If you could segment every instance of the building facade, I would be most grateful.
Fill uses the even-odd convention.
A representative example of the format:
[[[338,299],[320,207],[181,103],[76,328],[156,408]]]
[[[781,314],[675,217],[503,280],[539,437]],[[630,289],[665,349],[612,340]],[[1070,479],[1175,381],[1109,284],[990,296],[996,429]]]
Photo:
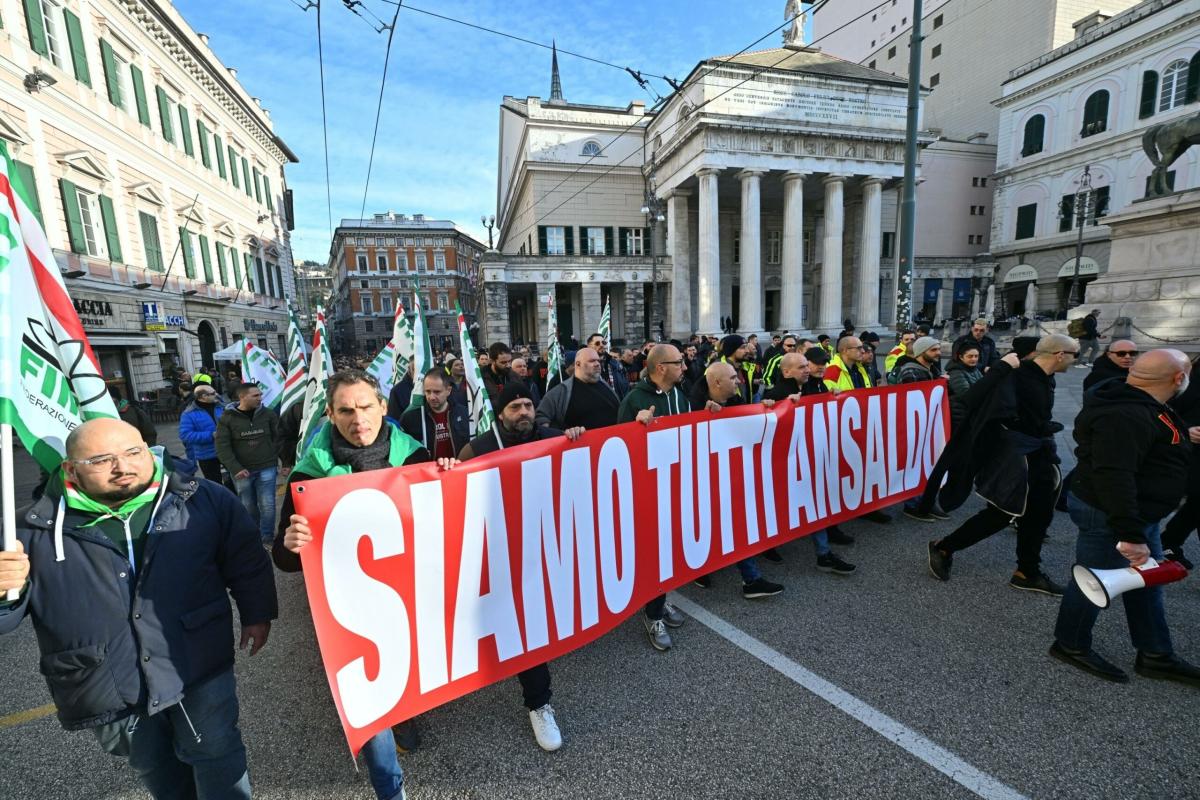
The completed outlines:
[[[390,211],[365,219],[343,219],[335,231],[327,270],[332,277],[332,345],[334,352],[371,357],[391,339],[396,304],[402,304],[410,319],[415,315],[414,292],[419,296],[433,345],[458,351],[457,305],[461,307],[468,327],[478,320],[478,292],[480,265],[485,246],[457,228],[453,221],[426,219],[423,214],[404,215]]]
[[[213,352],[243,337],[283,354],[287,302],[294,290],[289,239],[291,198],[285,187],[284,166],[297,160],[273,129],[269,113],[238,84],[235,69],[225,67],[168,1],[151,0],[0,0],[0,67],[0,132],[29,191],[107,381],[125,396],[145,397],[167,384],[166,376],[181,366],[190,372],[212,361]]]
[[[303,331],[311,338],[317,307],[333,308],[332,300],[334,285],[334,277],[327,265],[307,260],[295,266],[296,296],[295,308]]]
[[[993,219],[991,251],[997,263],[997,314],[1061,316],[1069,305],[1086,299],[1086,284],[1107,273],[1110,265],[1111,239],[1105,217],[1129,210],[1147,194],[1153,165],[1144,147],[1144,135],[1154,126],[1200,113],[1200,7],[1185,0],[1148,0],[1090,29],[1086,34],[1013,70],[998,101],[1001,127],[994,202],[999,212]],[[1200,151],[1193,147],[1170,168],[1167,189],[1177,191],[1200,187]],[[1083,285],[1070,299],[1067,294],[1076,278],[1077,246],[1082,240],[1078,276]],[[1027,297],[1036,300],[1033,308],[1027,307]]]

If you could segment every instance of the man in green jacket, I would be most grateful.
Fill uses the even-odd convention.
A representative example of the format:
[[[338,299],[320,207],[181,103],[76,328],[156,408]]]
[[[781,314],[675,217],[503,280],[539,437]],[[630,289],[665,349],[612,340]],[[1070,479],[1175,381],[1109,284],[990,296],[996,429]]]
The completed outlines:
[[[282,440],[279,417],[273,410],[262,405],[262,391],[256,383],[243,383],[233,391],[238,402],[228,408],[218,421],[215,437],[217,457],[232,477],[243,505],[258,524],[261,538],[268,547],[274,539],[276,483],[278,475],[277,464]]]
[[[645,378],[634,385],[624,397],[618,411],[618,423],[636,421],[648,426],[658,417],[690,412],[689,400],[678,387],[683,375],[683,359],[677,347],[666,344],[658,344],[651,349],[646,359]],[[662,595],[649,602],[645,607],[644,622],[650,642],[657,650],[664,651],[672,647],[672,640],[665,627],[680,627],[684,621],[683,614],[666,602],[666,595]]]

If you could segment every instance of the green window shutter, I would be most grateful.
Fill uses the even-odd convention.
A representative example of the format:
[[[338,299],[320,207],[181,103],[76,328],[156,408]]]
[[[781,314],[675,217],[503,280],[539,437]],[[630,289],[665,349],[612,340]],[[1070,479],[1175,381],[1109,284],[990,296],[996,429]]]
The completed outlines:
[[[574,254],[574,226],[563,226],[564,234],[565,254],[569,256]]]
[[[123,256],[120,244],[119,231],[112,202],[109,197],[100,194],[99,201],[110,261],[123,263]]]
[[[142,72],[138,67],[131,65],[130,67],[131,77],[136,103],[138,118],[141,124],[147,127],[151,127],[151,120],[147,100],[143,76]]]
[[[256,291],[252,272],[253,264],[252,255],[248,252],[243,254],[244,262],[246,285],[247,290],[253,293]]]
[[[285,296],[281,268],[279,264],[274,264],[274,272],[276,284],[278,290],[277,297],[284,300]]]
[[[31,47],[35,52],[44,57],[49,57],[49,50],[45,33],[45,25],[41,10],[40,0],[24,0],[28,33]]]
[[[629,256],[628,239],[631,228],[619,227],[617,232],[618,234],[618,254],[621,256]]]
[[[63,12],[69,45],[71,51],[75,77],[82,83],[90,87],[91,81],[83,37],[78,16],[65,8]]]
[[[79,254],[87,254],[86,240],[83,228],[78,196],[75,185],[71,182],[64,178],[59,181],[68,229],[69,240],[72,251]]]
[[[201,234],[198,237],[205,280],[208,284],[213,284],[213,275],[211,258],[208,240],[205,235]]]
[[[243,287],[243,283],[241,270],[238,265],[239,259],[239,254],[235,248],[230,248],[230,267],[233,273],[235,288],[240,292]]]
[[[223,286],[229,286],[228,280],[227,267],[225,253],[226,247],[221,243],[217,241],[216,246],[217,263],[220,283]]]
[[[260,262],[260,267],[263,271],[261,274],[265,277],[265,281],[268,287],[267,294],[273,297],[277,296],[273,272],[273,266],[270,262],[266,262],[265,265]]]
[[[1144,119],[1154,115],[1156,107],[1159,74],[1153,70],[1147,70],[1143,72],[1139,110],[1139,119]]]
[[[178,108],[180,123],[180,136],[186,155],[194,157],[194,150],[191,132],[190,116],[185,106],[181,103]]]
[[[170,110],[170,100],[162,88],[156,86],[156,91],[163,137],[170,143],[174,143],[174,136]]]
[[[211,171],[212,165],[209,147],[209,133],[207,128],[202,120],[198,120],[197,124],[198,142],[202,164]]]
[[[1037,205],[1038,204],[1034,203],[1021,206],[1017,208],[1015,239],[1023,239],[1035,237],[1036,229]]]
[[[100,38],[100,47],[108,97],[111,103],[120,108],[125,109],[125,99],[121,96],[117,62],[112,48],[106,40]]]
[[[232,146],[231,145],[228,149],[229,164],[233,186],[236,188],[240,188],[237,163],[238,157]]]
[[[613,242],[614,230],[612,226],[608,226],[604,228],[605,255],[610,256],[614,254]]]
[[[262,203],[261,184],[261,174],[255,166],[252,170],[254,183],[254,195],[257,202]]]
[[[164,268],[162,257],[161,243],[158,234],[156,217],[144,212],[139,212],[139,218],[146,255],[147,263],[147,268],[157,271],[162,272]]]
[[[18,161],[14,161],[20,186],[15,187],[15,190],[25,203],[34,213],[39,223],[44,225],[43,217],[35,181],[34,171],[31,165]]]
[[[185,227],[180,227],[179,232],[181,247],[183,253],[185,272],[186,277],[193,279],[195,278],[195,266],[190,233]]]
[[[265,196],[266,204],[269,210],[273,212],[275,209],[268,176],[264,175],[262,177],[264,194]]]
[[[538,246],[538,254],[543,256],[547,254],[547,237],[546,226],[542,225],[537,226]]]
[[[252,197],[253,195],[250,172],[248,162],[243,155],[241,159],[242,174],[243,180],[243,188],[248,197]]]
[[[213,138],[214,142],[214,147],[219,177],[223,179],[227,178],[225,163],[224,150],[223,144],[221,138],[214,134]]]

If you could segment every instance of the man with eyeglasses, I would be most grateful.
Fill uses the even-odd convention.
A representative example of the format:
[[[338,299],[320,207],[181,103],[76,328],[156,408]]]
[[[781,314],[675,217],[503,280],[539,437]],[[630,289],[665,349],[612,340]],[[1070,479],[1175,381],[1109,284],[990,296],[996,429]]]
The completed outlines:
[[[1126,339],[1120,339],[1112,342],[1105,350],[1101,357],[1095,361],[1090,372],[1083,381],[1083,388],[1085,392],[1099,382],[1113,378],[1117,378],[1124,381],[1139,352],[1137,346],[1133,341]]]
[[[834,393],[856,389],[872,388],[872,384],[870,378],[862,364],[865,348],[860,339],[853,335],[844,337],[838,342],[837,353],[830,360],[824,374],[824,383]]]
[[[148,448],[136,428],[113,418],[83,422],[66,439],[66,457],[39,500],[18,515],[18,551],[0,553],[0,592],[19,588],[19,600],[0,604],[0,634],[14,631],[26,615],[32,618],[42,655],[40,664],[61,725],[68,730],[91,730],[104,751],[125,758],[152,797],[250,798],[246,753],[239,730],[234,664],[232,594],[241,622],[240,647],[255,655],[266,642],[278,610],[273,573],[250,516],[230,493]]]
[[[797,344],[796,337],[789,335],[782,338],[776,354],[767,360],[763,375],[763,382],[768,387],[772,387],[780,377],[780,371],[783,359],[786,355],[796,352]]]
[[[179,427],[179,437],[184,446],[188,458],[198,465],[205,478],[216,483],[222,483],[221,465],[217,455],[216,442],[217,423],[224,412],[218,393],[213,387],[203,383],[197,385],[193,393],[193,400],[185,409],[180,418]]]
[[[972,455],[966,464],[951,468],[950,481],[964,487],[973,482],[977,494],[986,501],[985,507],[944,538],[928,543],[928,562],[931,573],[941,581],[949,580],[953,555],[1003,530],[1015,519],[1017,527],[1017,567],[1008,583],[1014,588],[1061,597],[1064,590],[1040,569],[1041,551],[1062,483],[1054,435],[1064,427],[1053,419],[1054,375],[1071,367],[1078,354],[1078,341],[1061,333],[1041,337],[1030,359],[1021,361],[991,389],[960,433]],[[942,491],[943,509],[950,512],[965,500],[968,491],[959,491],[953,499]]]

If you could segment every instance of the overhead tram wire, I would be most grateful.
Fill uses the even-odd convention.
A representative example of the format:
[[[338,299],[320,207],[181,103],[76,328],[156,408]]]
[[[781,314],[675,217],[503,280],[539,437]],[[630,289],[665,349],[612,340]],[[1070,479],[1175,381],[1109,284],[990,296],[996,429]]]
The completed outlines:
[[[363,3],[362,0],[342,0],[343,5],[351,12],[368,24],[377,33],[381,33],[389,27]],[[376,20],[378,24],[373,23],[359,12],[358,8],[362,8]]]
[[[327,203],[327,210],[329,233],[332,241],[334,229],[332,223],[331,183],[330,176],[327,120],[323,58],[322,18],[320,0],[315,0],[317,11],[317,31],[320,77],[320,87],[324,151]]]
[[[359,219],[363,218],[368,194],[370,179],[373,166],[373,158],[376,145],[385,87],[387,79],[391,48],[401,6],[397,5],[389,31],[386,49],[374,128],[370,152],[368,167]]]
[[[639,152],[644,153],[645,143],[641,147],[633,150],[619,161],[609,167],[571,195],[513,235],[515,239],[535,228],[557,210],[615,170]],[[767,71],[778,66],[792,57],[793,53],[789,52],[785,57],[769,65],[759,68],[746,77],[696,106],[688,117],[693,115],[702,108]],[[808,47],[841,30],[879,8],[889,4],[890,0],[882,2],[808,44]],[[718,63],[727,63],[759,42],[792,22],[792,18],[732,56],[722,60]],[[546,198],[589,162],[585,162],[551,189],[542,195],[539,201]],[[605,148],[616,142],[623,135],[640,123],[634,123],[619,133]],[[684,117],[679,119],[662,129],[659,133],[665,133],[685,121]],[[714,65],[702,78],[719,68]]]

